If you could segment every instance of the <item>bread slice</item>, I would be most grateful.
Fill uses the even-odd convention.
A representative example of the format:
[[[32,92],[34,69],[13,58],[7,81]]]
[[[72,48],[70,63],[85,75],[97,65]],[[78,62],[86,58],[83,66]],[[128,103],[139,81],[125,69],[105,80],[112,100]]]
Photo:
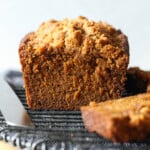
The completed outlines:
[[[83,17],[79,17],[76,19],[65,19],[61,21],[51,20],[44,23],[34,32],[27,35],[21,43],[19,49],[19,54],[22,70],[26,93],[27,101],[30,108],[35,109],[44,109],[67,110],[78,110],[80,106],[88,104],[93,99],[98,102],[113,98],[117,98],[121,96],[126,78],[126,73],[129,60],[129,50],[127,37],[122,32],[103,22],[95,22]]]
[[[141,141],[147,138],[150,134],[150,93],[146,93],[142,94],[139,94],[139,95],[122,98],[99,103],[91,102],[89,106],[83,106],[81,107],[82,117],[85,127],[91,132],[95,132],[102,136],[111,140],[115,142],[120,142],[137,141]]]

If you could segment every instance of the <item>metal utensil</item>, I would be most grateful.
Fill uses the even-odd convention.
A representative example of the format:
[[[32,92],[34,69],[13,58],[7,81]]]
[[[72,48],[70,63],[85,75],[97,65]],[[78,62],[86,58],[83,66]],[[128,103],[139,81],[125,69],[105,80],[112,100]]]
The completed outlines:
[[[25,109],[17,96],[9,85],[4,79],[1,75],[0,78],[0,109],[8,125],[23,127],[34,127],[33,123],[32,123],[29,115]]]

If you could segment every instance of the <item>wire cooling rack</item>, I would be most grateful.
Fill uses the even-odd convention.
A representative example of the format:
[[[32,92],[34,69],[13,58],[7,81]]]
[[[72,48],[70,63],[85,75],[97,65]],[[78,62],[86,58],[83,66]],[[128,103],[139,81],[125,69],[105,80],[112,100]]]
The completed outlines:
[[[46,111],[37,111],[29,109],[26,103],[25,91],[22,85],[23,85],[22,76],[20,72],[12,71],[6,74],[6,79],[12,87],[14,91],[17,95],[25,108],[28,112],[31,117],[31,119],[35,126],[35,128],[24,128],[12,126],[7,125],[4,118],[0,112],[0,139],[13,144],[13,145],[18,147],[22,149],[33,150],[49,150],[53,149],[60,150],[58,149],[65,150],[80,150],[84,149],[95,150],[99,150],[110,149],[108,150],[117,149],[130,149],[135,150],[146,149],[150,149],[150,139],[142,143],[134,143],[136,142],[128,143],[114,143],[94,133],[89,133],[84,127],[82,120],[80,111],[56,111],[52,110]]]

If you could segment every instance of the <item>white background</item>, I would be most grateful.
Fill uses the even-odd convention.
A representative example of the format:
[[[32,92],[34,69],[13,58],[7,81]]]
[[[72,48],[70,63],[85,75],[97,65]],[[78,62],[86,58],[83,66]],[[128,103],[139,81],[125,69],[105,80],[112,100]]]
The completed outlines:
[[[20,40],[24,37],[26,33],[36,30],[39,25],[44,21],[52,18],[56,19],[71,18],[76,18],[79,14],[87,17],[90,19],[98,21],[99,20],[107,22],[117,28],[119,28],[128,36],[130,47],[130,66],[138,66],[143,69],[150,70],[150,0],[87,0],[0,0],[0,72],[10,69],[20,69],[20,65],[18,55],[18,47]]]

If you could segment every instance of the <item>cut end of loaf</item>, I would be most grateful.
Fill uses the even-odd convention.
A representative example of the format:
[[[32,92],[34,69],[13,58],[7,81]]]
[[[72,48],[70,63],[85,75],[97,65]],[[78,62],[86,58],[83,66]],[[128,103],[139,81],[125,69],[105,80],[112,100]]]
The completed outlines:
[[[61,21],[51,20],[44,23],[34,32],[27,35],[25,39],[21,43],[19,49],[20,62],[21,62],[24,81],[27,99],[30,108],[37,109],[47,109],[70,110],[78,110],[80,106],[88,104],[92,100],[99,102],[114,98],[119,98],[122,94],[123,89],[126,78],[126,72],[129,61],[129,50],[127,38],[120,30],[117,30],[110,25],[102,22],[95,22],[83,17],[79,17],[76,19],[65,19]]]

